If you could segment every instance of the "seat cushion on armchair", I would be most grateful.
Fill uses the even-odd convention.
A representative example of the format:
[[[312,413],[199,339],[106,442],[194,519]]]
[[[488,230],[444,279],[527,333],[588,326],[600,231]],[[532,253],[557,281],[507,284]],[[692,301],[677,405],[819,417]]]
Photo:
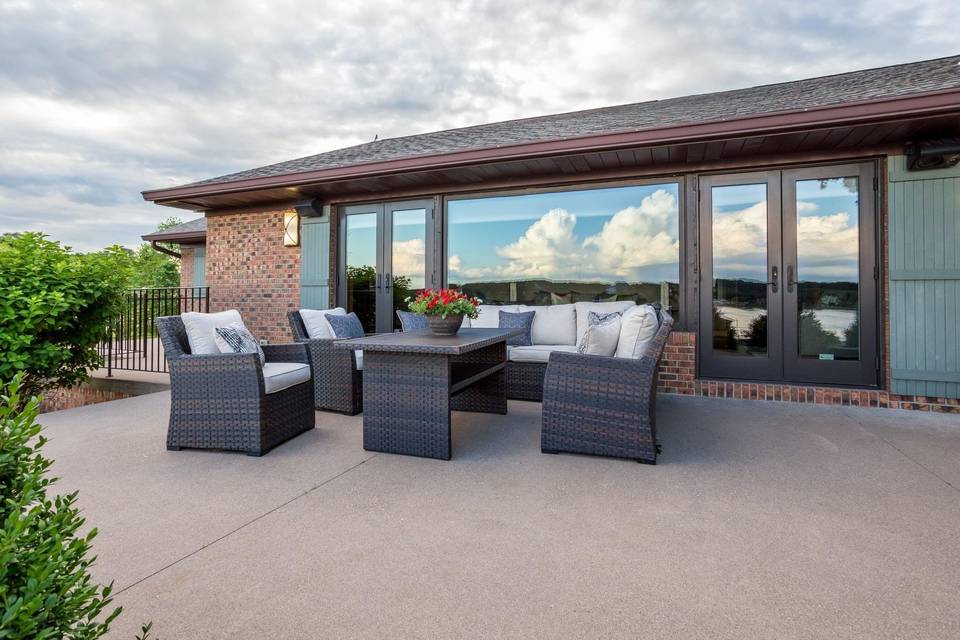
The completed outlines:
[[[518,362],[545,363],[549,362],[550,355],[554,352],[577,353],[577,348],[573,345],[543,345],[536,344],[528,346],[518,346],[510,347],[508,357],[509,361]]]
[[[574,304],[556,304],[558,305],[535,306],[519,305],[519,312],[535,311],[536,315],[533,321],[531,333],[531,340],[533,345],[576,345],[576,313]]]
[[[333,339],[335,335],[326,317],[328,315],[346,315],[346,310],[337,306],[337,308],[323,310],[301,309],[300,315],[309,338],[314,339]]]
[[[589,312],[593,311],[601,315],[617,312],[621,313],[631,307],[635,306],[634,301],[619,301],[615,302],[579,302],[575,303],[576,311],[576,344],[580,344],[587,329],[589,320]]]
[[[620,334],[615,356],[622,358],[640,358],[645,352],[647,347],[653,340],[659,327],[659,323],[656,310],[650,305],[644,304],[628,309],[623,313]]]
[[[363,350],[354,351],[355,357],[356,366],[357,370],[363,370]]]
[[[295,362],[266,362],[262,368],[265,391],[268,395],[310,380],[311,370],[309,365]]]
[[[238,310],[228,310],[223,312],[213,313],[187,312],[180,316],[186,332],[191,354],[219,354],[220,350],[215,340],[215,328],[224,327],[234,324],[244,325]]]

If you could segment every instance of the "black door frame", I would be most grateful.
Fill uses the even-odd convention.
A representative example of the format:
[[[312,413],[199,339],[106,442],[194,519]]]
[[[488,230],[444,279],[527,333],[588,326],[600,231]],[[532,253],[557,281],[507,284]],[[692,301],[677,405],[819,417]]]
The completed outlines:
[[[713,350],[713,244],[712,191],[714,187],[736,186],[762,184],[766,185],[767,211],[767,299],[768,327],[778,327],[782,325],[781,248],[781,196],[779,171],[760,171],[747,173],[710,175],[699,177],[701,274],[698,348],[701,376],[743,379],[776,380],[782,376],[783,365],[782,332],[768,331],[767,357],[724,354]]]
[[[393,331],[394,319],[392,280],[393,257],[392,253],[393,213],[398,211],[424,209],[425,213],[425,281],[428,286],[433,286],[436,259],[435,242],[435,198],[344,205],[339,208],[337,266],[337,305],[346,309],[347,303],[346,276],[346,218],[352,215],[376,213],[375,252],[375,316],[376,332],[381,333]]]
[[[865,162],[773,169],[754,172],[711,174],[698,176],[699,261],[698,348],[699,377],[850,386],[878,387],[880,383],[879,358],[879,298],[877,218],[878,206],[877,169],[875,160]],[[788,284],[788,274],[796,274],[797,256],[796,219],[796,181],[801,180],[836,177],[857,177],[859,182],[859,281],[860,359],[856,361],[825,361],[799,357],[798,336],[798,287]],[[725,355],[712,350],[713,317],[712,187],[762,183],[767,182],[768,226],[768,358]],[[777,270],[776,293],[772,284],[774,266]]]
[[[874,162],[782,170],[785,284],[784,299],[784,328],[785,344],[784,378],[789,381],[861,386],[878,386],[878,332],[879,310],[877,302],[878,278],[876,240],[876,208],[875,185],[876,168]],[[859,342],[860,360],[842,360],[824,361],[799,356],[798,333],[799,287],[791,285],[791,276],[797,272],[797,234],[796,181],[856,177],[858,181],[859,270],[858,313],[860,336]]]

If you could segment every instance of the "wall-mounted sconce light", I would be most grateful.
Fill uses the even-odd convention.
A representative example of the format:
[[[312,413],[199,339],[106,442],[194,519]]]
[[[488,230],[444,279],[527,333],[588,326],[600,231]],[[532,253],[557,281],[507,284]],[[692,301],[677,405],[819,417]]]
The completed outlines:
[[[299,215],[297,211],[292,210],[284,212],[283,219],[283,242],[284,246],[299,246],[300,242],[299,225]]]

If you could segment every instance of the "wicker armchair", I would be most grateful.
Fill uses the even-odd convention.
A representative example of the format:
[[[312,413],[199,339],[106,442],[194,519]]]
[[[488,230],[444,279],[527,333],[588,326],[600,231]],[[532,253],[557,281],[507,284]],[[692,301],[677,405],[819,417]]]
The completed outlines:
[[[358,368],[355,351],[334,349],[335,339],[310,339],[299,311],[289,311],[288,318],[295,342],[306,344],[309,361],[312,367],[314,384],[314,405],[316,409],[352,415],[362,412],[362,369]]]
[[[655,464],[657,455],[655,416],[657,368],[673,322],[669,314],[663,314],[661,325],[646,354],[638,359],[632,359],[563,353],[551,354],[544,381],[541,446],[542,453],[568,452],[634,459],[642,463]]]
[[[252,456],[260,456],[276,446],[315,427],[312,398],[312,385],[309,380],[268,394],[265,390],[263,370],[257,354],[191,354],[183,323],[179,316],[157,318],[156,323],[170,369],[171,395],[171,409],[166,449],[196,448],[242,451]],[[308,364],[305,346],[297,344],[263,346],[267,362],[298,362]]]

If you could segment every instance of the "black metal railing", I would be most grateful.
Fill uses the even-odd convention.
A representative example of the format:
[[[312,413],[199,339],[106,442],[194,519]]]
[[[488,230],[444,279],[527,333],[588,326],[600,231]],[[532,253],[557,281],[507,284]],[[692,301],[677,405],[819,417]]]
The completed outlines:
[[[103,361],[109,377],[114,370],[127,370],[153,372],[167,372],[167,364],[155,325],[155,317],[177,315],[188,311],[209,312],[209,289],[205,287],[188,287],[184,288],[144,288],[131,290],[127,293],[122,312],[110,322],[109,337],[98,345],[98,352]]]

